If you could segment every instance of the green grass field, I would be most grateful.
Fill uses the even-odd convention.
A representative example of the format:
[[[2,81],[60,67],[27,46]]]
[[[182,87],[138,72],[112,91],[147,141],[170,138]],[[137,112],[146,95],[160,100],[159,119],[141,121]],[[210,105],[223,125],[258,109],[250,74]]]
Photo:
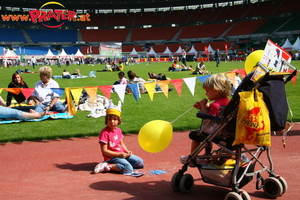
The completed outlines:
[[[169,92],[168,99],[164,94],[160,93],[154,95],[154,99],[152,102],[147,94],[143,94],[137,103],[132,95],[126,95],[122,108],[122,119],[123,123],[120,127],[124,134],[132,133],[137,134],[143,125],[152,120],[164,120],[170,122],[174,121],[173,126],[174,131],[199,129],[200,121],[195,115],[197,110],[193,109],[175,121],[180,115],[192,107],[195,102],[205,97],[201,82],[197,78],[194,97],[183,82],[182,94],[180,97],[175,90]],[[0,142],[12,142],[40,140],[66,138],[90,136],[97,136],[100,130],[105,126],[103,117],[96,119],[86,117],[90,113],[86,111],[78,111],[73,119],[63,120],[47,120],[39,122],[24,122],[13,124],[1,124]],[[172,64],[167,62],[163,63],[152,63],[148,65],[145,63],[135,65],[125,66],[125,72],[132,70],[139,76],[148,80],[148,72],[162,73],[171,79],[178,79],[192,77],[198,75],[191,75],[190,71],[174,72],[168,72],[167,69]],[[72,87],[98,86],[103,85],[111,85],[118,79],[117,72],[97,72],[96,78],[73,79],[56,79],[61,88]],[[293,87],[290,81],[286,86],[288,101],[293,114],[288,116],[289,121],[300,121],[300,109],[298,104],[300,96],[300,87],[298,83]],[[215,62],[207,62],[205,67],[214,74],[226,72],[232,69],[239,69],[244,68],[244,62],[221,62],[220,67],[215,67]],[[24,70],[25,67],[19,67],[0,68],[0,88],[6,88],[11,80],[11,76],[16,70],[20,69]],[[103,70],[105,65],[94,65],[96,66],[85,65],[77,66],[72,64],[67,70],[71,73],[78,67],[83,75],[88,75],[90,71]],[[24,80],[31,88],[39,79],[39,73],[33,73],[31,74],[22,74]],[[61,75],[62,71],[66,66],[59,68],[55,65],[52,65],[53,75]],[[116,104],[119,99],[116,93],[112,93],[111,98]],[[300,69],[300,61],[293,61],[292,63],[296,68]],[[1,96],[6,100],[7,92],[3,90]],[[188,65],[195,67],[197,63],[188,61]],[[32,71],[34,71],[31,66],[27,67]],[[99,89],[98,94],[103,95]],[[170,82],[170,88],[174,87]]]

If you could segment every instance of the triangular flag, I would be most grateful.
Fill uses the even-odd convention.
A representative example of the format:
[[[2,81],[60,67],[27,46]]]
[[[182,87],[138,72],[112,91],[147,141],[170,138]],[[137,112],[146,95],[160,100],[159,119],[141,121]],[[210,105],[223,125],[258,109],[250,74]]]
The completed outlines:
[[[207,75],[205,76],[198,76],[197,78],[203,83],[207,78],[211,76],[212,75]]]
[[[67,100],[68,110],[69,114],[72,115],[76,114],[76,111],[75,106],[73,102],[73,100],[71,96],[72,96],[70,90],[70,88],[65,88],[66,100]]]
[[[226,75],[229,79],[232,85],[236,88],[235,76],[236,76],[235,72],[227,72]]]
[[[159,81],[157,82],[159,86],[162,90],[166,97],[168,98],[169,87],[168,83],[169,85],[169,81],[167,80],[163,81]]]
[[[94,104],[96,98],[98,87],[97,86],[94,86],[90,87],[84,87],[85,91],[86,91],[90,98],[92,103]]]
[[[184,81],[188,87],[193,96],[194,96],[195,86],[196,81],[196,77],[193,77],[189,78],[185,78],[183,79]]]
[[[99,90],[100,89],[107,99],[110,99],[112,87],[114,86],[110,85],[107,85],[105,86],[98,86]]]
[[[144,87],[145,87],[151,100],[152,101],[153,101],[155,88],[156,86],[156,82],[146,82],[148,83],[144,83]]]
[[[5,91],[6,89],[6,91],[17,95],[21,92],[21,88],[4,88]]]
[[[77,88],[70,88],[70,91],[72,95],[75,102],[75,105],[78,105],[80,97],[81,97],[82,92],[83,88],[81,87]]]
[[[63,88],[51,88],[52,91],[56,93],[61,97],[63,94],[65,89]]]
[[[0,95],[1,93],[3,89],[4,88],[0,88]]]
[[[27,99],[31,96],[34,91],[34,88],[22,88],[22,92],[21,90],[22,93],[25,97]]]
[[[241,78],[245,78],[246,74],[246,72],[244,68],[242,69],[238,69],[237,72],[238,73],[243,77]]]
[[[181,96],[182,88],[182,84],[183,80],[181,79],[173,79],[175,80],[170,80],[170,81],[174,86],[179,96]]]
[[[113,85],[115,91],[118,95],[120,99],[122,102],[123,104],[124,100],[125,93],[126,87],[128,85],[124,84],[122,85]]]
[[[293,87],[294,86],[296,86],[296,80],[298,73],[298,72],[297,70],[295,76],[291,79]],[[1,93],[1,92],[0,91],[0,93]]]
[[[139,94],[139,88],[138,83],[134,84],[128,84],[128,86],[131,90],[133,94],[136,101],[138,102]]]

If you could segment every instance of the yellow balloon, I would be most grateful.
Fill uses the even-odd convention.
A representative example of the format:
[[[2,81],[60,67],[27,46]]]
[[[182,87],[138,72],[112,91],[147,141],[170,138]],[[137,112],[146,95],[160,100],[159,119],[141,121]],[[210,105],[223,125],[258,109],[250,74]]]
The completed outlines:
[[[156,153],[161,151],[168,147],[172,139],[173,129],[173,128],[170,122],[165,121],[161,120],[154,120],[147,123],[140,129],[138,137],[138,141],[141,147],[146,151],[152,153]]]
[[[249,54],[245,61],[245,70],[247,74],[248,74],[256,69],[256,65],[261,59],[263,55],[264,51],[265,50],[256,50]]]

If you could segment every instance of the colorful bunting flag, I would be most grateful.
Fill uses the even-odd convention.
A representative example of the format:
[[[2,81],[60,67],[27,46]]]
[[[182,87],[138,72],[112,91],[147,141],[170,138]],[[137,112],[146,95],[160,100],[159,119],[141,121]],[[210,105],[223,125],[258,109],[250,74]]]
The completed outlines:
[[[157,82],[159,86],[162,90],[166,97],[168,98],[169,86],[169,81],[167,80],[165,81],[159,81]]]
[[[183,80],[181,79],[173,79],[175,80],[170,80],[171,84],[172,83],[176,90],[179,96],[181,96],[182,90],[182,84]]]
[[[35,89],[33,88],[22,88],[22,92],[21,90],[22,93],[25,97],[27,99],[31,96]]]
[[[51,88],[52,91],[56,93],[60,96],[62,96],[64,92],[65,89],[63,88]]]
[[[233,86],[236,88],[235,76],[236,76],[235,72],[227,72],[226,75]]]
[[[21,91],[22,88],[2,88],[8,92],[18,95]]]
[[[153,101],[154,95],[156,84],[156,82],[146,82],[148,83],[144,83],[144,87],[145,87],[151,100],[152,101]]]
[[[75,106],[73,102],[72,96],[70,90],[70,88],[65,88],[66,99],[68,107],[68,112],[71,116],[72,115],[76,114],[76,110]]]
[[[100,89],[107,99],[110,99],[110,97],[112,89],[113,86],[111,85],[108,85],[104,86],[98,86],[99,90]]]
[[[72,95],[73,99],[75,103],[75,105],[78,105],[79,104],[79,100],[81,96],[83,88],[81,87],[77,87],[79,88],[70,88],[70,91]]]
[[[192,95],[194,96],[195,87],[196,81],[196,77],[192,77],[190,78],[183,78],[184,81],[188,87]]]
[[[85,91],[86,91],[90,98],[92,103],[94,103],[96,98],[98,87],[96,86],[93,86],[89,87],[84,87]]]
[[[212,75],[206,75],[204,76],[198,76],[197,78],[203,83],[207,78],[211,76]]]
[[[115,91],[119,97],[122,103],[124,103],[125,92],[126,88],[127,85],[125,84],[123,85],[113,85],[113,87]]]
[[[138,102],[138,99],[140,95],[138,83],[134,84],[129,84],[127,85],[130,89],[136,101]]]

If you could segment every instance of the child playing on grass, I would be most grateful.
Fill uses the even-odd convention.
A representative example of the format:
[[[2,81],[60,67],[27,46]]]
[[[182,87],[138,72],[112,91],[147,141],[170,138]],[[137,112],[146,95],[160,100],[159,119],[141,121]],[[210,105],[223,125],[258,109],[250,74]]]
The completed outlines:
[[[143,173],[137,174],[132,171],[135,169],[139,169],[144,168],[144,164],[143,160],[139,157],[135,155],[130,151],[127,148],[123,140],[123,135],[121,129],[116,126],[121,125],[121,119],[120,117],[121,113],[120,108],[115,106],[111,107],[111,101],[106,111],[106,115],[105,120],[106,127],[101,130],[99,137],[100,148],[105,161],[100,163],[94,168],[94,173],[100,173],[107,172],[111,170],[120,172],[124,175],[141,176]]]
[[[224,75],[220,74],[216,74],[211,76],[205,80],[202,87],[206,91],[206,95],[209,99],[205,98],[200,101],[196,102],[193,106],[195,108],[200,110],[204,114],[209,114],[215,116],[219,116],[220,114],[221,109],[219,108],[226,106],[229,102],[230,101],[228,97],[231,93],[231,85]],[[192,131],[189,135],[190,139],[192,139],[191,148],[191,153],[200,145],[201,139],[198,135],[198,132]],[[182,164],[185,164],[188,158],[188,156],[182,156],[181,155],[180,160]],[[206,147],[206,154],[210,153],[212,149],[212,145],[211,143],[207,149]],[[190,167],[195,166],[194,163],[189,163]],[[212,103],[208,103],[208,99],[213,102]],[[203,123],[202,121],[202,125],[203,127]]]

